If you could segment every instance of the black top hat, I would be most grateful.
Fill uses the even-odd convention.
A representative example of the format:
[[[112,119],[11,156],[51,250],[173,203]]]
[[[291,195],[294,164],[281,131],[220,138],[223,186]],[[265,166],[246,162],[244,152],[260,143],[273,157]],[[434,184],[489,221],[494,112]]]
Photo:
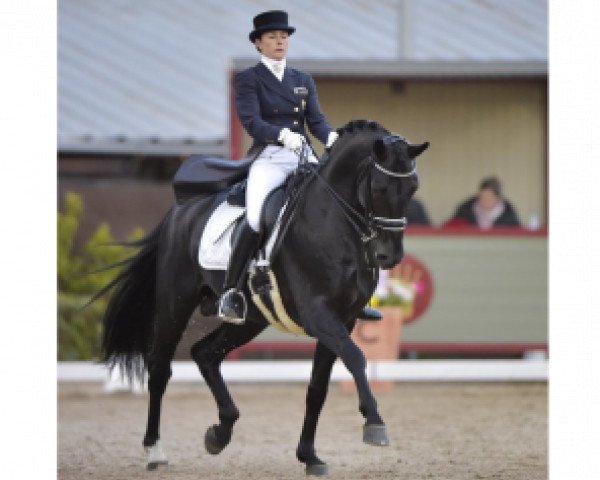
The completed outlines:
[[[253,20],[254,26],[254,30],[249,34],[249,38],[252,43],[254,43],[255,39],[265,32],[275,30],[286,30],[290,35],[294,33],[295,28],[288,25],[288,16],[287,12],[279,10],[273,10],[271,11],[264,12],[255,16]]]

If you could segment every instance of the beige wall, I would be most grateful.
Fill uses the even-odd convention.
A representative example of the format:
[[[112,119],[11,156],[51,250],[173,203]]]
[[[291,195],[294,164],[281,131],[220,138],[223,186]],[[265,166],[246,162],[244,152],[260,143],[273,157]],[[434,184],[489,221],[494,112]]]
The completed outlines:
[[[513,202],[523,222],[527,222],[531,213],[536,212],[544,224],[546,206],[546,81],[419,81],[405,82],[392,87],[392,82],[387,80],[336,80],[316,78],[320,102],[325,115],[335,128],[352,119],[367,118],[377,121],[390,130],[403,134],[414,142],[431,141],[431,147],[423,156],[419,164],[421,187],[416,196],[423,200],[433,222],[438,224],[449,217],[458,203],[476,192],[480,179],[495,173],[502,180],[506,196]],[[248,138],[244,139],[244,147],[249,145]]]
[[[413,233],[406,236],[404,242],[405,251],[422,261],[429,271],[434,283],[432,301],[422,316],[402,328],[402,342],[441,342],[492,343],[499,342],[548,343],[548,295],[547,291],[548,271],[548,238],[541,235],[489,236],[457,235],[421,235]],[[287,341],[293,338],[274,329],[267,329],[257,339],[265,341]],[[307,337],[293,337],[299,341],[306,341]]]

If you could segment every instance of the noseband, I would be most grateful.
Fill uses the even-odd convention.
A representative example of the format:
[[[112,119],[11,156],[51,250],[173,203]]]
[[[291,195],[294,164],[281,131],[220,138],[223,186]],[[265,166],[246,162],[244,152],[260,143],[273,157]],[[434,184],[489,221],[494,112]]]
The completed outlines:
[[[372,214],[371,199],[371,190],[370,186],[371,175],[373,167],[385,174],[394,178],[406,178],[416,174],[416,165],[411,171],[406,173],[393,172],[384,168],[371,158],[369,165],[371,167],[366,175],[367,182],[366,186],[367,190],[367,194],[365,195],[366,203],[364,206],[366,222],[372,231],[374,231],[374,236],[377,236],[376,230],[394,231],[396,232],[404,230],[407,224],[407,220],[406,216],[395,218],[376,216]]]
[[[371,177],[374,168],[386,175],[393,178],[406,178],[410,177],[416,173],[416,161],[412,170],[408,172],[396,172],[386,169],[375,160],[372,155],[369,155],[367,164],[363,172],[359,177],[358,182],[359,186],[366,179],[367,181],[365,187],[368,190],[364,196],[366,203],[363,207],[365,214],[365,218],[364,222],[369,229],[370,233],[369,237],[362,237],[365,243],[377,237],[378,230],[397,232],[404,231],[407,224],[407,220],[406,216],[395,218],[376,216],[373,213],[371,203]],[[383,138],[384,145],[389,145],[398,141],[405,140],[401,135],[393,134]]]

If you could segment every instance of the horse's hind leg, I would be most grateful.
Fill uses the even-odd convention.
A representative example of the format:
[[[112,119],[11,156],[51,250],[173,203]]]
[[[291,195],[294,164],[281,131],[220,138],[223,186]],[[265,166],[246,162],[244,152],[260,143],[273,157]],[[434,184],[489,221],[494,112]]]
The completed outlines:
[[[154,469],[167,462],[166,456],[162,450],[159,441],[159,432],[162,398],[171,375],[171,362],[178,343],[190,317],[196,305],[195,295],[192,289],[185,295],[180,291],[173,289],[165,301],[158,301],[152,347],[147,359],[148,375],[149,405],[147,427],[143,442],[148,454],[148,469]]]
[[[192,357],[198,366],[217,403],[220,424],[209,427],[205,436],[205,447],[210,454],[218,454],[227,446],[231,438],[233,426],[239,417],[239,412],[231,397],[220,371],[220,364],[229,352],[246,343],[259,334],[266,326],[248,322],[242,325],[236,325],[225,323],[210,334],[193,345],[191,351]]]

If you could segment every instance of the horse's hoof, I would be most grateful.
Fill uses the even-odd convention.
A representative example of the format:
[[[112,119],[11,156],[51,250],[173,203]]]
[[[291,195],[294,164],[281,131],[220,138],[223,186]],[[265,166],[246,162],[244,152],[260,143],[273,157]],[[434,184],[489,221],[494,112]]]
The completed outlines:
[[[168,461],[163,461],[165,462],[149,462],[147,465],[147,469],[148,471],[152,471],[166,468],[168,465]]]
[[[225,447],[227,445],[222,445],[219,441],[216,434],[216,424],[207,429],[205,436],[205,447],[208,453],[215,455],[219,454]]]
[[[363,430],[363,442],[371,445],[378,446],[389,446],[389,441],[385,425],[364,425]]]
[[[145,447],[147,455],[147,470],[156,470],[160,467],[167,467],[168,463],[166,456],[160,444],[158,439],[155,444],[151,446]]]
[[[320,464],[307,465],[306,468],[306,475],[308,476],[312,475],[313,476],[324,476],[329,475],[329,472],[327,464],[320,463]]]

